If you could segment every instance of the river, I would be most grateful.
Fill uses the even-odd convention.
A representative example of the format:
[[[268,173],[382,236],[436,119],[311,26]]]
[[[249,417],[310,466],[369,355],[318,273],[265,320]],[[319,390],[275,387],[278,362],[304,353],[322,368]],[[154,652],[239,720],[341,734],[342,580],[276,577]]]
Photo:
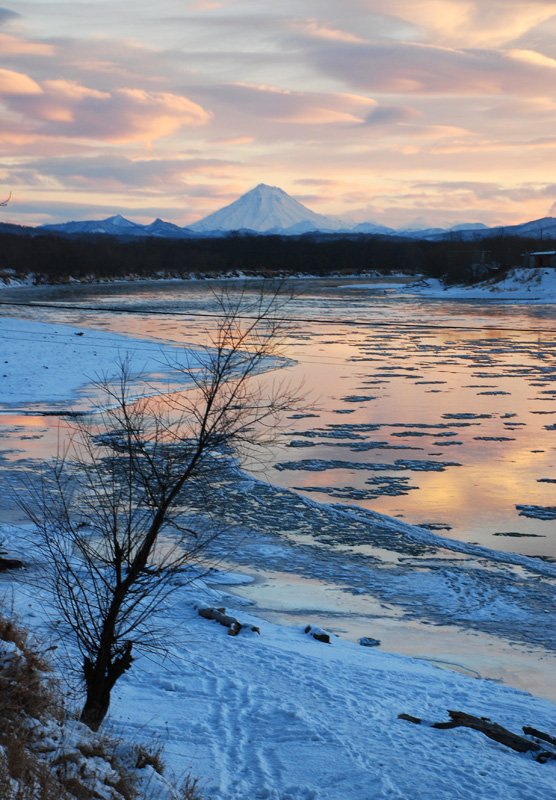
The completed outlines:
[[[293,490],[320,503],[372,510],[463,542],[549,561],[556,559],[555,523],[550,511],[556,504],[556,306],[479,301],[435,300],[399,293],[385,284],[370,289],[352,288],[344,281],[305,279],[292,282],[294,299],[285,299],[279,313],[291,322],[283,352],[293,362],[286,371],[293,384],[302,383],[308,408],[286,420],[278,440],[262,465],[244,464],[261,483]],[[432,548],[393,556],[383,544],[358,535],[348,543],[336,534],[318,542],[313,520],[288,535],[296,551],[271,552],[261,538],[229,562],[251,573],[254,583],[234,590],[273,619],[292,622],[308,616],[350,637],[378,633],[386,648],[459,664],[462,670],[484,674],[545,693],[548,658],[543,642],[527,636],[516,643],[503,625],[471,624],[471,613],[455,626],[449,602],[443,612],[437,594],[448,591],[466,592],[461,576],[473,581],[471,596],[489,569],[490,589],[500,578],[500,572],[461,555]],[[199,343],[215,320],[202,315],[215,313],[215,282],[164,281],[4,289],[0,300],[24,305],[0,305],[0,314],[108,330],[160,342]],[[8,453],[17,444],[19,463],[50,457],[58,444],[57,418],[40,416],[37,407],[5,409],[0,415],[5,470],[14,464]],[[368,576],[355,576],[363,558],[386,560],[399,579],[388,595],[386,586],[369,586]],[[405,578],[409,567],[443,580],[417,608],[414,595],[405,602]],[[227,289],[250,296],[261,284],[227,283]],[[531,596],[528,609],[542,610],[544,595]],[[511,580],[524,581],[521,572],[515,568]],[[13,509],[5,507],[3,517],[13,519]],[[346,551],[352,577],[346,581]]]

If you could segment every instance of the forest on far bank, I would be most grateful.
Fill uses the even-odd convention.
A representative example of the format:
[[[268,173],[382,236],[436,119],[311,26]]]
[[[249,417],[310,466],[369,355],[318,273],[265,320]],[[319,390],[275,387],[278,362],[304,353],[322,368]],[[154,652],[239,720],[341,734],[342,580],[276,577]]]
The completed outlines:
[[[238,233],[216,238],[169,239],[152,237],[125,239],[107,235],[69,236],[40,233],[35,229],[20,229],[16,232],[0,230],[0,273],[20,277],[32,275],[35,283],[58,283],[73,278],[78,280],[120,278],[132,275],[142,277],[213,275],[236,272],[261,275],[307,273],[319,276],[376,270],[387,274],[400,271],[444,279],[454,283],[470,283],[523,264],[523,254],[531,250],[556,248],[556,242],[509,236],[500,236],[478,241],[467,241],[455,238],[431,241],[372,235],[308,234],[301,236],[259,235]]]

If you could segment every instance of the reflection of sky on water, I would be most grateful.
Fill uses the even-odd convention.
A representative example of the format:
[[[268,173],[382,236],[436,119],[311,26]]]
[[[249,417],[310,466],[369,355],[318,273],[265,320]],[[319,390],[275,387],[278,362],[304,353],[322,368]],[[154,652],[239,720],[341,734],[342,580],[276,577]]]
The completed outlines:
[[[556,413],[556,341],[553,306],[533,306],[376,295],[311,281],[300,284],[306,289],[285,310],[297,319],[286,352],[300,363],[291,370],[293,380],[302,379],[310,400],[318,405],[319,418],[288,420],[286,434],[273,453],[273,462],[307,459],[338,459],[359,464],[392,464],[397,458],[461,463],[442,472],[394,471],[389,475],[410,478],[409,484],[420,487],[401,496],[389,495],[354,500],[359,504],[416,523],[449,524],[449,536],[528,554],[553,553],[553,523],[519,516],[514,504],[556,506],[555,484],[537,482],[542,478],[556,478],[556,432],[545,427],[556,422]],[[29,313],[40,320],[66,321],[156,339],[197,342],[211,322],[205,318],[172,318],[171,311],[197,312],[215,308],[205,285],[174,282],[154,286],[146,284],[47,288],[27,295],[47,301],[126,307],[137,315],[36,309]],[[267,473],[270,480],[284,486],[309,487],[314,499],[338,501],[326,494],[327,487],[368,489],[367,480],[383,473],[371,470],[275,471],[269,462]],[[376,423],[381,428],[364,434],[363,442],[382,441],[408,450],[375,449],[351,453],[348,439],[313,438],[311,447],[289,448],[288,443],[310,429]],[[34,458],[52,450],[53,436],[49,429],[45,439],[20,441],[17,446]],[[454,425],[435,429],[437,433],[454,432],[456,436],[417,436],[397,435],[424,431],[403,425]],[[417,328],[411,325],[499,326],[498,330],[486,331]],[[30,427],[30,418],[6,424],[8,447],[21,437],[21,431],[8,432],[10,425]],[[397,322],[397,326],[331,324],[331,320]],[[495,533],[533,534],[540,538],[494,537]],[[505,331],[500,328],[542,328],[541,333]],[[167,311],[168,317],[140,314],[144,309]],[[446,416],[476,414],[474,420]]]
[[[243,586],[233,586],[233,592],[257,604],[257,609],[267,619],[275,623],[302,626],[309,622],[356,642],[363,635],[378,638],[384,650],[432,660],[439,666],[459,671],[472,677],[479,675],[504,682],[535,694],[553,699],[553,686],[548,677],[554,669],[555,657],[543,649],[528,644],[525,648],[509,644],[499,637],[475,630],[471,631],[448,625],[426,623],[404,617],[396,606],[373,600],[367,596],[348,595],[332,586],[304,577],[300,579],[291,574],[253,569],[254,583]]]
[[[367,440],[379,440],[421,448],[418,452],[408,451],[406,458],[458,461],[462,466],[439,473],[411,472],[412,481],[420,488],[401,497],[385,495],[367,500],[357,496],[365,485],[366,473],[347,470],[281,472],[274,480],[284,485],[310,488],[312,497],[327,499],[327,487],[355,487],[355,502],[393,516],[402,515],[409,522],[448,523],[454,529],[448,534],[491,546],[533,554],[553,553],[550,522],[520,517],[514,507],[525,495],[533,505],[555,505],[554,484],[537,482],[542,477],[554,477],[556,464],[556,437],[546,426],[555,419],[556,337],[550,334],[460,331],[416,332],[364,329],[355,335],[352,327],[343,330],[335,327],[333,344],[328,330],[314,333],[308,357],[306,343],[290,354],[299,358],[307,386],[325,386],[326,398],[319,420],[302,421],[292,424],[290,442],[310,426],[326,430],[344,420],[346,435],[352,426],[375,422],[381,427],[366,436]],[[310,449],[283,448],[276,460],[346,458],[346,451],[324,438]],[[354,462],[390,463],[401,454],[380,450],[352,454],[349,459]],[[454,437],[430,435],[431,430],[412,430],[411,425],[451,425]],[[430,304],[427,321],[437,323],[436,311],[444,306]],[[507,309],[488,308],[501,316],[500,325],[508,326]],[[532,327],[527,309],[520,309],[522,327]],[[493,533],[527,533],[524,537],[495,537]],[[345,402],[352,394],[363,396],[361,403]],[[364,401],[365,392],[377,399]],[[347,373],[346,364],[356,368]]]
[[[31,414],[9,413],[0,413],[0,431],[1,451],[10,461],[25,458],[37,458],[42,459],[46,456],[55,454],[60,441],[63,436],[58,429],[66,427],[66,423],[60,421],[57,417],[49,418]]]

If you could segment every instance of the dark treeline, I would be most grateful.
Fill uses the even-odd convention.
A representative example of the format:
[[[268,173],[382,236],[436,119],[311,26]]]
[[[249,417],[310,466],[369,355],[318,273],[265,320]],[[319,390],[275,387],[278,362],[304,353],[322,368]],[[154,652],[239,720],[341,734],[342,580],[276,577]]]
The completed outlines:
[[[453,282],[474,281],[491,271],[522,265],[522,253],[539,248],[538,240],[510,237],[498,237],[479,242],[469,242],[452,239],[431,242],[380,236],[347,235],[263,236],[235,234],[220,238],[180,239],[145,238],[128,240],[107,236],[72,237],[35,233],[29,235],[0,232],[0,273],[10,268],[18,275],[34,274],[36,282],[60,282],[68,279],[115,278],[133,275],[146,277],[160,275],[216,274],[243,271],[250,273],[299,272],[325,276],[332,273],[347,273],[373,269],[385,272],[400,271],[444,278]],[[543,241],[542,249],[556,247],[556,242]]]

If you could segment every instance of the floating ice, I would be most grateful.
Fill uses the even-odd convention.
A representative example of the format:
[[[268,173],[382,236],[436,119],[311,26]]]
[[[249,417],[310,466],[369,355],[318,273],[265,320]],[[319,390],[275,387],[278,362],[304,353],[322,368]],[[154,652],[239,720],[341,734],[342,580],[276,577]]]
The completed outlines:
[[[355,403],[371,401],[376,399],[376,396],[364,395],[349,395],[341,398],[344,402]]]
[[[419,523],[419,527],[424,528],[431,531],[439,531],[444,530],[448,531],[453,529],[448,523]]]
[[[275,468],[280,471],[287,470],[312,471],[319,472],[333,469],[379,471],[390,471],[406,470],[413,471],[444,471],[447,467],[462,466],[456,462],[446,462],[438,461],[398,459],[391,464],[379,463],[366,463],[345,461],[338,459],[323,460],[315,459],[305,459],[300,461],[276,463]]]
[[[516,505],[516,509],[520,512],[520,516],[544,520],[556,520],[556,506],[520,505]]]
[[[438,432],[434,430],[429,431],[408,431],[394,432],[390,435],[397,437],[418,437],[431,436],[437,438],[457,436],[456,432],[450,431],[442,432]]]
[[[330,486],[303,486],[295,487],[298,491],[302,491],[312,493],[321,493],[339,499],[348,499],[360,501],[375,499],[382,496],[402,496],[406,495],[411,491],[420,488],[409,484],[409,478],[396,476],[376,476],[365,481],[365,485],[373,487],[368,489],[358,488],[351,486],[340,487]]]
[[[466,420],[473,419],[488,419],[492,418],[493,414],[483,413],[475,413],[467,412],[465,413],[446,413],[442,414],[442,418],[447,419],[455,419],[459,420],[466,419]]]
[[[375,441],[347,442],[339,441],[341,442],[334,442],[334,447],[339,448],[348,448],[353,452],[364,452],[377,449],[390,450],[422,450],[423,448],[417,447],[413,447],[406,445],[397,445],[391,444],[385,441]],[[293,440],[288,443],[288,447],[301,448],[323,446],[331,447],[330,441],[315,441]]]
[[[511,441],[515,441],[515,437],[495,436],[475,436],[473,440],[482,441],[495,441],[502,442]]]

